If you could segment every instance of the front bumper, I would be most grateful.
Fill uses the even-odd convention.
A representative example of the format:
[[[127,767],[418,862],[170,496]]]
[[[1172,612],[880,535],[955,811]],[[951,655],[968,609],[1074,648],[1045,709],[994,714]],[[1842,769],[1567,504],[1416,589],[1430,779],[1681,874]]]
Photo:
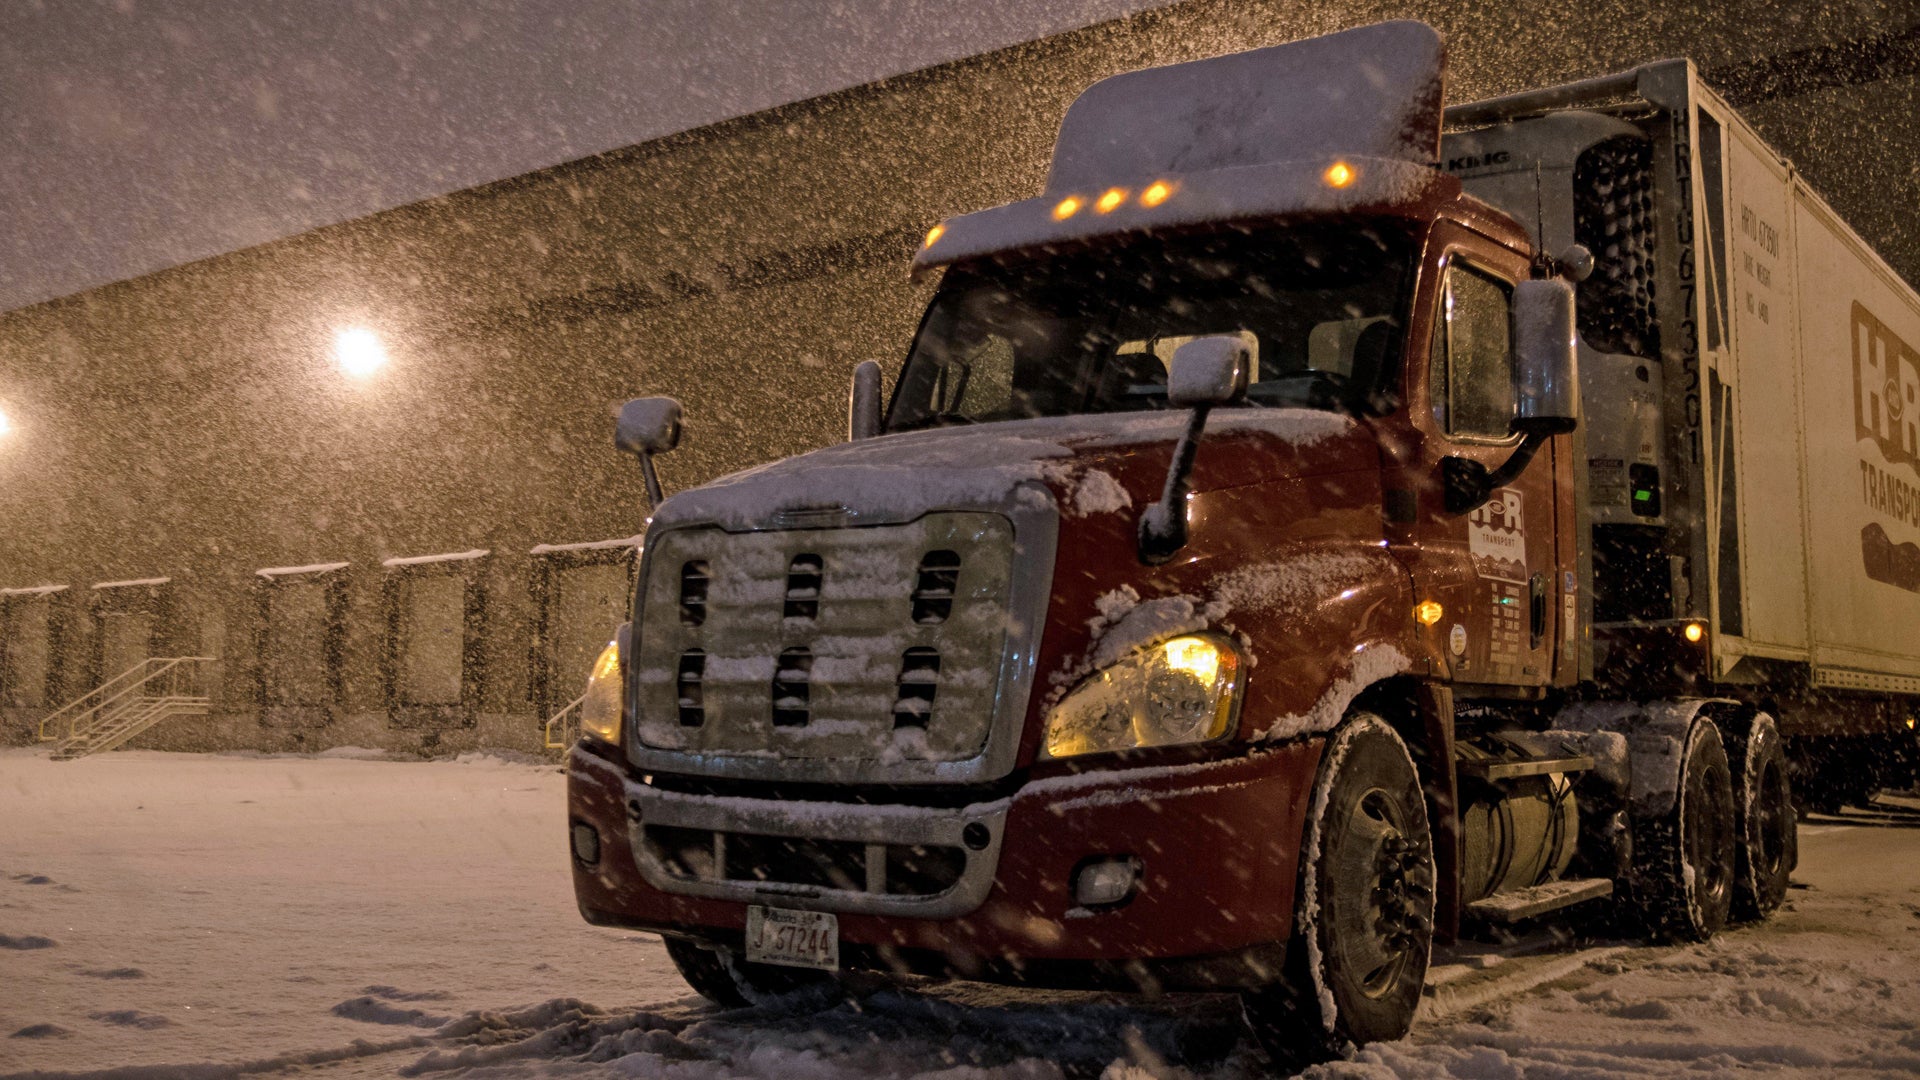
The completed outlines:
[[[837,912],[844,961],[854,965],[1060,985],[1153,984],[1170,988],[1257,985],[1275,977],[1291,930],[1300,836],[1320,748],[1318,741],[1284,745],[1224,760],[1031,780],[1008,797],[957,808],[862,805],[677,795],[639,781],[613,752],[582,742],[568,756],[570,823],[591,826],[601,838],[598,863],[573,862],[576,897],[589,922],[644,929],[738,947],[749,903]],[[657,846],[640,841],[647,825],[821,840],[873,851],[876,845],[963,845],[968,857],[950,888],[932,895],[895,895],[879,878],[850,873],[826,889],[756,881],[726,870],[725,856],[700,868],[662,865]],[[1072,896],[1072,875],[1085,861],[1104,856],[1134,856],[1143,867],[1138,889],[1126,902],[1095,910],[1079,907]]]

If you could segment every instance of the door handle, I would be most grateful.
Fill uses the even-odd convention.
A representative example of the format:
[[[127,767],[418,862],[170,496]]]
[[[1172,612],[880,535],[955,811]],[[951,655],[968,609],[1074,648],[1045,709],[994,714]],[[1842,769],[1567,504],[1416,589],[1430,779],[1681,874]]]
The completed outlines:
[[[1547,616],[1547,579],[1544,573],[1536,572],[1531,575],[1529,582],[1530,648],[1540,648],[1545,635]]]

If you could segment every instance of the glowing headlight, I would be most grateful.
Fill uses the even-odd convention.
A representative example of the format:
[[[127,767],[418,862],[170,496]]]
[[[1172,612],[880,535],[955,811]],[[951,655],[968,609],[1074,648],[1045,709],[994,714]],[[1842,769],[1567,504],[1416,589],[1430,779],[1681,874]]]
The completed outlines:
[[[618,644],[610,641],[594,664],[580,709],[580,727],[583,736],[617,746],[620,740],[623,706],[623,691]]]
[[[1223,737],[1231,728],[1239,702],[1238,655],[1231,643],[1217,634],[1184,635],[1136,651],[1120,662],[1091,676],[1066,696],[1048,715],[1044,754],[1056,758],[1128,749],[1196,743]]]

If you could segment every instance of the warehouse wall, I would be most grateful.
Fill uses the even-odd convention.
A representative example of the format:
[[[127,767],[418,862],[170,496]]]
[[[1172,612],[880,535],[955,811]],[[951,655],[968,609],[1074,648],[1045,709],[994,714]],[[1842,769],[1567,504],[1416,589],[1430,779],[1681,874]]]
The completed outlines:
[[[217,714],[150,732],[142,746],[308,748],[350,743],[430,750],[537,744],[540,717],[576,694],[590,650],[628,557],[617,546],[537,553],[534,548],[630,537],[645,518],[636,470],[609,450],[609,409],[636,393],[672,393],[688,406],[687,439],[661,469],[669,490],[840,438],[848,372],[863,358],[898,364],[928,291],[903,272],[918,236],[939,217],[1036,193],[1060,113],[1084,85],[1117,71],[1277,42],[1393,16],[1424,17],[1448,33],[1456,102],[1599,73],[1670,55],[1690,55],[1910,281],[1920,279],[1920,132],[1920,20],[1902,5],[1775,3],[1763,20],[1731,11],[1679,16],[1624,2],[1587,5],[1341,2],[1308,8],[1265,2],[1195,2],[676,135],[0,316],[0,391],[18,428],[0,443],[0,590],[64,585],[58,592],[0,593],[0,739],[27,740],[40,714],[146,652],[218,657]],[[364,384],[343,378],[330,357],[336,330],[364,325],[385,340],[393,361]],[[386,559],[477,551],[471,558],[386,567]],[[342,563],[344,568],[262,576],[256,570]]]

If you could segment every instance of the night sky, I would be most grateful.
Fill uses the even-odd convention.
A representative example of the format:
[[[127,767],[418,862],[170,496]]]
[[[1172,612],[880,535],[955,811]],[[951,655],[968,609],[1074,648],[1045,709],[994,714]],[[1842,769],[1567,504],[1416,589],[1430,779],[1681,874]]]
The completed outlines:
[[[776,3],[698,0],[318,0],[285,4],[243,0],[6,0],[0,7],[0,302],[2,311],[759,109],[1153,7],[1156,0],[782,0]]]

